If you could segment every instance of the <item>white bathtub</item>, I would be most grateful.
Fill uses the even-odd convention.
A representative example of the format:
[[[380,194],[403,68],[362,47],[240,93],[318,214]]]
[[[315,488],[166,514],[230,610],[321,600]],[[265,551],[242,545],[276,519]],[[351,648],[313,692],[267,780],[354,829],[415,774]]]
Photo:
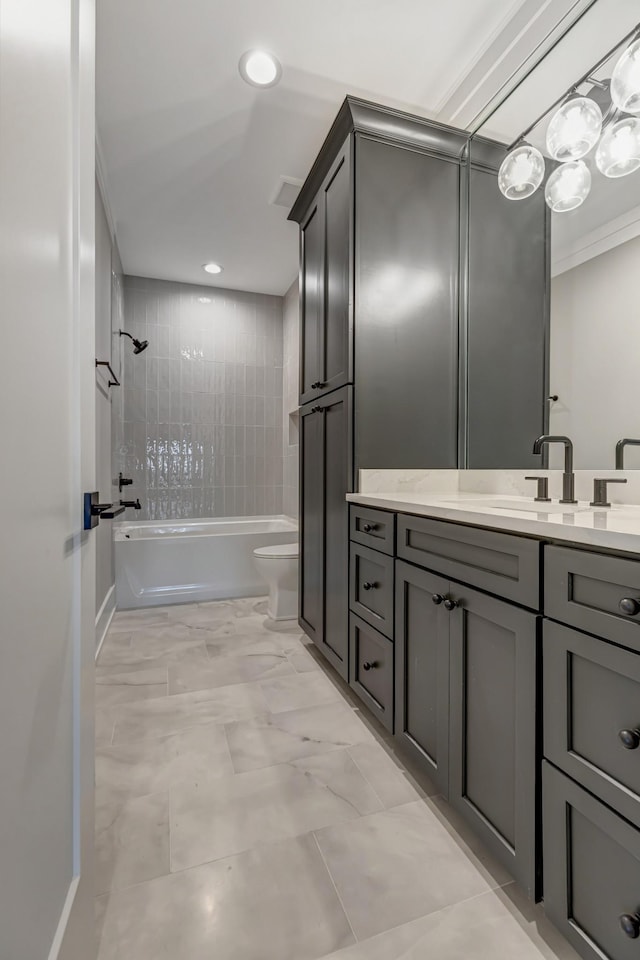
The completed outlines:
[[[159,605],[265,595],[268,588],[258,575],[254,563],[253,552],[256,547],[298,541],[297,524],[283,516],[156,522],[152,521],[114,523],[116,588],[116,602],[119,610]]]

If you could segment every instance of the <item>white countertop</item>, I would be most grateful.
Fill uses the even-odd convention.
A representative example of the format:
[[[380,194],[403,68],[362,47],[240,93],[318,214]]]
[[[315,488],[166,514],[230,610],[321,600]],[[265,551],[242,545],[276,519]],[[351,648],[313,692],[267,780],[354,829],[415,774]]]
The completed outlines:
[[[513,533],[635,553],[640,553],[640,506],[616,504],[608,508],[592,508],[587,501],[573,506],[560,504],[557,500],[551,503],[537,503],[531,498],[503,496],[494,494],[466,493],[397,492],[375,492],[346,495],[349,502],[386,510],[487,527]]]

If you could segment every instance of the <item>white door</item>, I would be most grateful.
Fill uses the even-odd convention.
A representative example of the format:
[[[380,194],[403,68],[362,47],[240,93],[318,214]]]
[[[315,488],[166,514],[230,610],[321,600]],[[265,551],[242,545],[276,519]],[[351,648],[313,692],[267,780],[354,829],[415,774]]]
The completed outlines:
[[[94,537],[82,531],[82,491],[95,488],[94,428],[94,0],[0,0],[0,641],[0,958],[6,960],[91,960],[95,957],[92,876],[93,824],[93,686],[95,563]]]

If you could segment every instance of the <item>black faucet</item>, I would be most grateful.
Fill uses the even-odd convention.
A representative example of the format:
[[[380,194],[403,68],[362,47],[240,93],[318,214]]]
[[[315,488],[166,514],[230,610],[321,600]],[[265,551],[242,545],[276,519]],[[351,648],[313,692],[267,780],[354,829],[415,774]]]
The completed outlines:
[[[619,470],[624,469],[624,450],[625,446],[630,445],[640,446],[640,439],[635,439],[625,438],[627,439],[622,439],[616,444],[615,463],[615,468]]]
[[[543,435],[536,439],[533,446],[533,454],[540,454],[542,450],[542,445],[556,442],[563,443],[565,448],[565,463],[563,475],[563,495],[559,502],[567,504],[573,504],[577,503],[575,496],[575,479],[573,471],[573,445],[571,440],[567,436]]]
[[[135,501],[126,501],[120,500],[120,505],[125,508],[133,508],[136,510],[141,510],[141,505],[138,497]]]

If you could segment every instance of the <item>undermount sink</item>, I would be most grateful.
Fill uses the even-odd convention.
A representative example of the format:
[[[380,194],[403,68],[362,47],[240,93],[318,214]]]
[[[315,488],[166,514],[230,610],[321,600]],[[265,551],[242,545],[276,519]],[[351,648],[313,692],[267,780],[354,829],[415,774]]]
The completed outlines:
[[[479,500],[467,499],[453,499],[446,501],[459,507],[464,508],[484,510],[489,509],[524,512],[542,514],[574,513],[588,511],[590,508],[584,504],[562,504],[557,501],[547,503],[530,501],[517,498],[495,498],[487,497]]]

